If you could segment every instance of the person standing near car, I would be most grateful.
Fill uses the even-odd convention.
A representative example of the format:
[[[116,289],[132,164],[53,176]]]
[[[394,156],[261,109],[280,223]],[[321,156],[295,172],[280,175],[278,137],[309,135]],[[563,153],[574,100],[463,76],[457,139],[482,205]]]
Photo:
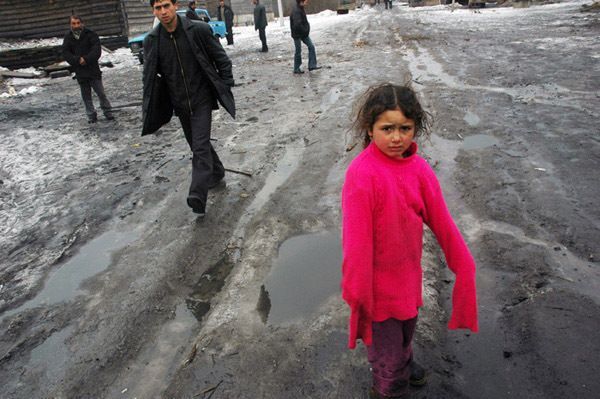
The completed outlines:
[[[293,9],[290,15],[290,21],[291,33],[295,46],[294,65],[293,74],[301,74],[305,72],[300,67],[302,63],[301,52],[301,41],[308,47],[309,56],[308,67],[309,71],[320,69],[321,67],[317,65],[316,50],[309,36],[310,30],[310,25],[306,17],[305,7],[308,3],[308,0],[296,0],[296,4]]]
[[[97,123],[97,115],[92,98],[92,88],[99,99],[101,108],[107,120],[114,120],[110,103],[105,93],[102,81],[101,72],[98,61],[101,55],[101,46],[99,38],[97,34],[91,30],[85,27],[81,17],[73,14],[70,18],[70,31],[65,35],[62,46],[62,51],[64,59],[71,65],[71,70],[75,73],[75,77],[79,85],[88,120],[88,123]]]
[[[227,35],[226,36],[227,41],[227,45],[233,45],[233,32],[232,32],[234,13],[229,5],[225,5],[224,0],[220,0],[217,10],[218,21],[224,21],[226,26]]]
[[[254,11],[254,20],[255,30],[259,30],[259,37],[262,43],[262,47],[261,52],[268,52],[268,47],[267,45],[265,29],[268,24],[266,14],[266,10],[264,5],[259,4],[259,0],[252,0],[252,4],[256,5],[255,6]]]
[[[150,0],[153,12],[160,22],[144,39],[143,101],[143,122],[142,135],[153,133],[170,120],[173,113],[178,116],[188,143],[192,152],[192,177],[187,199],[187,203],[194,213],[205,216],[208,190],[219,184],[224,178],[225,170],[210,141],[212,117],[212,110],[217,109],[219,102],[235,119],[235,103],[231,88],[234,84],[231,61],[208,24],[195,22],[177,15],[176,0]]]
[[[185,15],[188,19],[195,20],[200,20],[200,18],[195,11],[196,5],[195,1],[189,1],[188,6],[188,8]]]

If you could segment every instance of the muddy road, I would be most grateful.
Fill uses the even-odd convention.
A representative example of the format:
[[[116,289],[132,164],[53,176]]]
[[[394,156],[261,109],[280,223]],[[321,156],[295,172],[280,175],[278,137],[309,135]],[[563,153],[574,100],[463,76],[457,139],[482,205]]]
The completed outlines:
[[[140,138],[141,67],[133,63],[103,70],[106,92],[117,109],[117,121],[87,125],[76,83],[69,78],[46,80],[36,93],[0,99],[0,385],[2,398],[365,398],[370,382],[365,349],[346,350],[347,309],[339,297],[340,241],[339,195],[346,166],[359,150],[347,132],[351,102],[368,86],[379,81],[412,81],[435,120],[431,141],[421,143],[421,151],[438,173],[451,210],[477,260],[481,333],[446,330],[453,278],[430,234],[425,237],[425,298],[415,343],[416,357],[429,369],[429,385],[410,394],[417,398],[594,398],[600,391],[600,271],[600,210],[598,206],[600,158],[600,15],[580,12],[581,1],[520,9],[490,8],[480,12],[442,7],[422,8],[364,9],[343,17],[324,14],[309,17],[319,60],[326,68],[299,76],[292,75],[293,44],[287,31],[273,22],[267,30],[270,53],[258,54],[259,40],[252,30],[240,27],[234,48],[226,48],[234,64],[238,118],[234,121],[221,110],[214,113],[213,142],[227,169],[227,187],[210,192],[206,219],[196,219],[184,203],[191,171],[190,154],[176,120],[155,136]]]

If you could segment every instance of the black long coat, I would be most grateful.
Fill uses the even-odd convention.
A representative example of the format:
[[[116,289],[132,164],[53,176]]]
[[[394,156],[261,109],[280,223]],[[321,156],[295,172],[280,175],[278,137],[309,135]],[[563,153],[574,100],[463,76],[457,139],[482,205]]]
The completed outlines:
[[[254,20],[255,30],[262,29],[263,29],[268,25],[265,6],[261,4],[257,4],[254,9]]]
[[[234,12],[232,10],[229,6],[224,4],[224,10],[223,12],[224,16],[224,21],[226,26],[226,30],[227,28],[228,32],[233,25]],[[221,21],[223,20],[221,17],[221,8],[220,4],[217,8],[217,12],[218,20]]]
[[[290,21],[291,35],[294,39],[298,38],[302,39],[308,37],[310,32],[310,25],[307,18],[304,7],[295,4],[290,15]]]
[[[224,107],[231,116],[235,119],[235,102],[231,88],[235,84],[232,72],[232,63],[217,38],[215,38],[209,25],[201,21],[192,21],[186,18],[178,18],[178,22],[182,26],[196,59],[200,66],[204,76],[208,81],[216,100],[213,109],[218,109],[217,101]],[[173,110],[167,89],[159,90],[161,94],[153,93],[157,76],[158,54],[157,42],[159,37],[159,30],[164,29],[160,23],[148,34],[144,40],[143,103],[143,126],[142,135],[153,133],[170,120],[173,114]],[[165,86],[164,79],[161,79]]]
[[[97,79],[101,79],[101,73],[98,61],[101,55],[101,46],[99,38],[97,34],[91,30],[84,27],[78,41],[70,31],[65,35],[62,46],[62,51],[64,59],[71,65],[71,70],[75,73],[77,80]],[[82,56],[85,60],[87,65],[80,65],[79,60]]]

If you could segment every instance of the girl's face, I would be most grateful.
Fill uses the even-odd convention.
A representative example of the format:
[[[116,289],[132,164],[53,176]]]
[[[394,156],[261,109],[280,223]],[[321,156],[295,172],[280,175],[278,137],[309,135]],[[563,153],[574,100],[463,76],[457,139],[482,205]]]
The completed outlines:
[[[404,154],[410,146],[415,136],[415,124],[414,120],[406,118],[401,110],[388,110],[380,114],[376,119],[371,129],[368,133],[370,138],[381,151],[389,157],[399,159],[404,158]]]

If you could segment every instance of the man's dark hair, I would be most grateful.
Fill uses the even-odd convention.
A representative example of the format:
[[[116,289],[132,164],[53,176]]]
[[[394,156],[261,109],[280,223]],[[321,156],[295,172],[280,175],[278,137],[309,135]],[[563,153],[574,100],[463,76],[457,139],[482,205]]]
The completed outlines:
[[[155,0],[150,0],[150,4],[152,8],[153,7],[155,2],[157,1]],[[174,4],[178,1],[176,0],[170,0],[172,4]]]
[[[196,4],[196,2],[194,1],[189,1],[188,5],[191,6]]]
[[[72,19],[78,20],[82,23],[84,22],[80,16],[76,15],[71,15],[69,19],[69,23],[71,20]]]

